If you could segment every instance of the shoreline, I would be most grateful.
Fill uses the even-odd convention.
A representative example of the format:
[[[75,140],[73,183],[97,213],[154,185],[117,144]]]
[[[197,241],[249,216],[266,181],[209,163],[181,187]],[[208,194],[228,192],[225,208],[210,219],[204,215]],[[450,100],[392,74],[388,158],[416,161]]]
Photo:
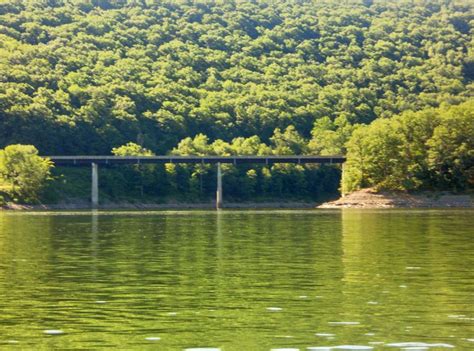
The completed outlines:
[[[216,209],[215,202],[197,203],[141,203],[119,202],[111,202],[98,205],[98,210],[190,210],[194,209],[199,210],[207,210]],[[298,202],[249,202],[237,203],[233,202],[223,203],[222,209],[313,209],[318,206],[318,202]],[[91,210],[91,205],[85,201],[78,203],[42,204],[31,205],[21,204],[14,204],[10,203],[0,207],[0,211],[40,211],[73,210]]]
[[[429,209],[474,208],[474,194],[453,194],[445,192],[427,192],[415,194],[397,192],[399,193],[378,192],[372,189],[363,189],[331,201],[324,202],[312,201],[287,201],[237,202],[224,202],[221,209],[351,209]],[[165,203],[118,201],[120,202],[105,202],[99,205],[98,210],[142,210],[146,211],[155,210],[212,210],[216,208],[216,204],[212,201],[208,202],[190,203],[171,202]],[[87,201],[81,200],[51,204],[37,204],[33,205],[8,203],[0,207],[0,211],[29,211],[90,210],[92,205]]]
[[[357,191],[333,201],[326,202],[316,207],[320,209],[354,208],[361,209],[381,209],[400,208],[427,209],[474,208],[473,195],[466,194],[453,194],[446,192],[431,192],[415,193],[393,192],[378,192],[370,188]]]

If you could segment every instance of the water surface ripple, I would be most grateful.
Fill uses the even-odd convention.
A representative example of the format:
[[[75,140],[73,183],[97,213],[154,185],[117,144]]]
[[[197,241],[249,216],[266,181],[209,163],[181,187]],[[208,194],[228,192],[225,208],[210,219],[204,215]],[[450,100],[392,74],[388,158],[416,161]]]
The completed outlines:
[[[309,211],[136,212],[20,213],[0,212],[0,349],[61,349],[214,350],[228,351],[239,350],[435,350],[474,350],[474,211],[421,211],[412,210],[360,211],[356,210],[328,211]]]

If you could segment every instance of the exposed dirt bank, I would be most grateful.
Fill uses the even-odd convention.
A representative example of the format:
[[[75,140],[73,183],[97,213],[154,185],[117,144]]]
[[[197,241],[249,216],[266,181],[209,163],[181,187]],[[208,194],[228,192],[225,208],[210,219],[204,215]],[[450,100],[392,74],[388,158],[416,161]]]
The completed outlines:
[[[474,208],[474,203],[471,195],[456,195],[444,193],[428,193],[418,194],[396,193],[376,192],[372,189],[365,189],[351,193],[335,201],[327,202],[316,207],[318,208]]]

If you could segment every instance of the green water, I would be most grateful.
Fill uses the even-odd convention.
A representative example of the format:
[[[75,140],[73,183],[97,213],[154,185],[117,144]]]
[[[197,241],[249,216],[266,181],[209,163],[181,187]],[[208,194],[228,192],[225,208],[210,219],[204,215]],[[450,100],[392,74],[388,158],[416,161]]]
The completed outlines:
[[[198,347],[218,348],[222,350],[267,350],[285,348],[305,350],[309,347],[348,345],[370,346],[377,350],[400,350],[386,344],[411,342],[452,345],[457,350],[474,350],[474,211],[310,211],[211,212],[33,213],[0,213],[0,348],[28,350],[87,349],[181,350]],[[47,335],[45,330],[62,330],[62,335]],[[447,347],[429,347],[431,351]]]

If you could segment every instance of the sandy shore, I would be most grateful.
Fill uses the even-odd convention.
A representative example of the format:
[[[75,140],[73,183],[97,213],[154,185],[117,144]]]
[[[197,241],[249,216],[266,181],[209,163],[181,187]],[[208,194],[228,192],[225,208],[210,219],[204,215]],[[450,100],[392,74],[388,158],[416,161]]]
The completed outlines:
[[[471,195],[456,195],[444,193],[425,193],[421,194],[393,193],[376,192],[371,189],[365,189],[351,193],[334,201],[327,202],[316,207],[318,208],[474,208],[474,202]]]

